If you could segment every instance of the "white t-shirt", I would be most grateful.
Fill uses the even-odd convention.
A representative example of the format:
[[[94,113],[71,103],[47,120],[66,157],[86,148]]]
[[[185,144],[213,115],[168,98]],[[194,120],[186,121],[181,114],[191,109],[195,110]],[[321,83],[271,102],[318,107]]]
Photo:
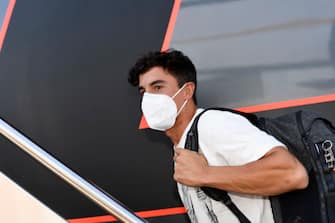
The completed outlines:
[[[259,159],[275,146],[285,146],[273,137],[253,126],[247,119],[242,116],[229,112],[210,110],[203,114],[198,123],[199,143],[199,152],[204,154],[210,166],[222,166],[227,165],[231,166],[238,165],[242,165]],[[192,223],[239,223],[238,219],[225,205],[210,198],[199,188],[186,186],[178,183],[178,190],[182,201],[187,210]],[[245,214],[252,223],[272,223],[274,222],[269,198],[260,196],[235,193],[229,193],[229,195],[238,208]],[[185,130],[179,142],[176,146],[179,148],[184,148],[187,133],[191,126],[196,115],[200,113],[203,109],[198,109],[194,117]]]

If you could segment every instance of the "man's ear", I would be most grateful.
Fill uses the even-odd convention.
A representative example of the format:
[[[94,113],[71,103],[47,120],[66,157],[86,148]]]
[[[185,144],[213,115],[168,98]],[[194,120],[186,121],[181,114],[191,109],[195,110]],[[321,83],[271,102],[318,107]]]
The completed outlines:
[[[194,92],[195,88],[195,84],[192,82],[188,82],[186,86],[185,87],[184,96],[186,100],[188,100],[192,99]]]

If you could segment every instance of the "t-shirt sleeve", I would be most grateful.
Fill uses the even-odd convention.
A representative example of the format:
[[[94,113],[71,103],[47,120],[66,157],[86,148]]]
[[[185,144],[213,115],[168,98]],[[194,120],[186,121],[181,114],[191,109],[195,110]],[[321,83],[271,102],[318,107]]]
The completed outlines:
[[[200,119],[198,124],[199,138],[206,146],[207,149],[210,150],[207,154],[221,156],[227,161],[228,165],[242,165],[259,159],[265,155],[271,149],[278,146],[286,146],[275,138],[251,124],[245,117],[230,112],[214,111],[207,111]],[[205,155],[207,151],[203,151]]]

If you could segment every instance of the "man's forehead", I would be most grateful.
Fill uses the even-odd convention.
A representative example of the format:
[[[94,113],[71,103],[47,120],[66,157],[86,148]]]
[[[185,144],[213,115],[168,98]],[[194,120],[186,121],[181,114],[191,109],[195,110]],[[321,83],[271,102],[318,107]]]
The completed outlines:
[[[176,81],[174,77],[162,68],[158,67],[155,67],[144,73],[139,76],[139,84],[140,86],[144,86],[149,85],[153,83],[167,83],[174,82]]]

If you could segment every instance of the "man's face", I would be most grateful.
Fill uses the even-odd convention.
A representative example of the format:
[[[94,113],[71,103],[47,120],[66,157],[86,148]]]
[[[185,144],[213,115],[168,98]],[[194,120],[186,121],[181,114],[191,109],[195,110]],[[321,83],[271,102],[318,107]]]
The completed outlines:
[[[171,97],[179,90],[179,87],[176,79],[170,74],[162,68],[160,67],[154,67],[145,73],[140,75],[139,78],[139,91],[142,96],[145,92],[156,94],[163,94],[167,95]],[[185,100],[184,98],[183,100],[182,92],[181,92],[174,98],[174,100],[176,102],[178,109]]]

